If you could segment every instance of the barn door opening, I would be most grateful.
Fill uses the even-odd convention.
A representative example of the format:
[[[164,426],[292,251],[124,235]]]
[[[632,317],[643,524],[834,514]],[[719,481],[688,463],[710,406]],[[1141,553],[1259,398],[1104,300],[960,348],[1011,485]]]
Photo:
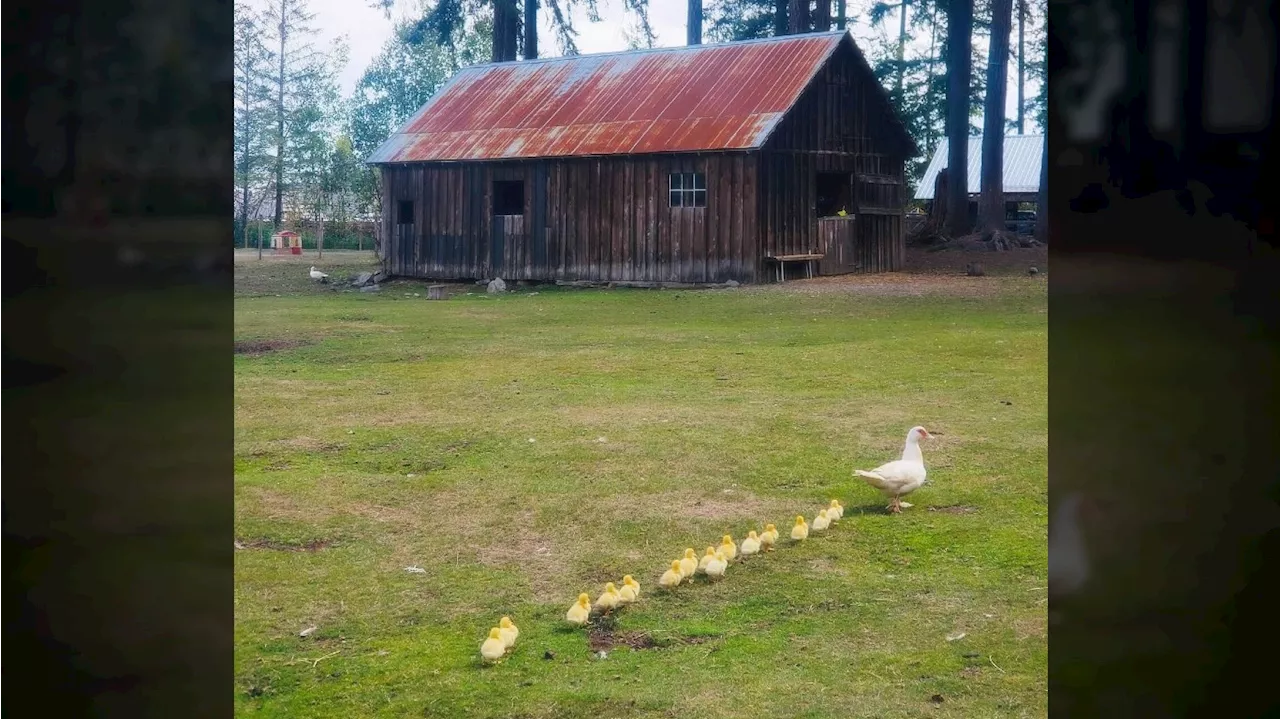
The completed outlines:
[[[517,243],[524,230],[525,188],[523,180],[495,180],[492,184],[492,212],[490,253],[489,264],[491,277],[501,277],[506,270],[505,260],[508,235]]]
[[[397,202],[396,221],[396,257],[400,265],[395,271],[399,273],[407,274],[412,270],[415,241],[415,228],[414,221],[415,213],[414,202],[410,200],[401,200]]]

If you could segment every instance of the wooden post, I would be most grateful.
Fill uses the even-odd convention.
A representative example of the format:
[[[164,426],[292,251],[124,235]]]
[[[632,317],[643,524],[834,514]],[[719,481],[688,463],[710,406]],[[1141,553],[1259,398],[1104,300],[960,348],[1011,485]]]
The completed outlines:
[[[445,291],[445,286],[441,285],[432,285],[428,287],[428,294],[427,298],[430,300],[440,300],[447,299],[447,295]]]

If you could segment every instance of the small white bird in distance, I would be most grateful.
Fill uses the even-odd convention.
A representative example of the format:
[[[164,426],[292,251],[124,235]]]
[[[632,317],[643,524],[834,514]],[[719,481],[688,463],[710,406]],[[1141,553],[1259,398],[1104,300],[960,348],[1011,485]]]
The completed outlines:
[[[309,275],[312,280],[326,281],[329,276],[328,274],[319,271],[313,266],[310,268]]]

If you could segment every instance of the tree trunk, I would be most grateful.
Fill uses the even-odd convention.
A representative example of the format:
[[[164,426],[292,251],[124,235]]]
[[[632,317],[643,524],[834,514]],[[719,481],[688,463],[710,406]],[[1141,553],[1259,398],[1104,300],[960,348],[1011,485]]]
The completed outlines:
[[[283,217],[283,179],[285,147],[285,114],[284,91],[288,79],[286,71],[286,42],[288,27],[287,21],[289,0],[281,0],[279,24],[279,41],[277,91],[277,149],[275,161],[275,201],[273,223],[275,231],[279,231]]]
[[[262,234],[260,227],[257,235],[257,239],[258,259],[261,260],[263,259]]]
[[[897,50],[897,75],[896,90],[899,105],[898,109],[901,113],[904,101],[905,63],[906,22],[909,3],[908,0],[902,0],[900,11],[900,19],[899,36]]]
[[[523,51],[524,59],[529,60],[538,58],[538,41],[537,22],[538,0],[524,0],[524,19],[522,28],[524,44]]]
[[[1026,0],[1018,0],[1018,43],[1017,72],[1018,76],[1017,85],[1017,133],[1021,135],[1025,134],[1025,24],[1027,13]]]
[[[847,0],[836,0],[836,24],[838,29],[842,31],[846,29],[847,21]]]
[[[814,31],[819,32],[829,32],[831,28],[831,0],[816,0],[815,7],[815,11],[813,21]]]
[[[518,13],[515,4],[515,0],[494,0],[494,20],[492,44],[492,62],[507,62],[516,60]]]
[[[687,9],[687,46],[700,45],[702,42],[702,21],[703,9],[702,0],[688,0]]]
[[[967,155],[970,99],[972,16],[972,0],[949,0],[948,13],[948,38],[947,59],[948,83],[947,101],[948,113],[948,167],[951,169],[946,200],[948,217],[947,230],[954,238],[968,234],[971,228],[969,221],[967,175],[968,159]]]
[[[808,0],[790,0],[788,8],[788,34],[800,34],[810,32],[809,4]]]
[[[994,0],[988,61],[986,95],[984,103],[984,121],[982,145],[981,193],[979,203],[979,224],[984,232],[998,233],[1005,231],[1005,215],[1003,185],[1003,148],[1008,60],[1012,5],[1012,0]]]
[[[325,223],[323,219],[319,219],[317,222],[316,235],[317,241],[318,259],[323,258],[323,249],[325,230]]]
[[[948,213],[947,200],[949,184],[948,180],[949,172],[948,168],[942,168],[935,178],[933,198],[930,208],[928,221],[931,226],[931,232],[935,235],[940,234],[945,230]]]
[[[789,6],[789,0],[775,0],[774,5],[774,36],[782,36],[788,34],[789,26],[788,12]]]

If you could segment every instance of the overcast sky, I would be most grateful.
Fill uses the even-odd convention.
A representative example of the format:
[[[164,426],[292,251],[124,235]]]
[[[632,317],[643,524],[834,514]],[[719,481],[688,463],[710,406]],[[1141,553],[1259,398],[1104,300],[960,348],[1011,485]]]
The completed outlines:
[[[419,14],[419,4],[414,0],[399,0],[390,20],[382,10],[370,8],[367,0],[310,0],[310,7],[315,16],[314,25],[320,33],[319,42],[325,44],[344,34],[350,50],[349,61],[340,78],[344,95],[350,95],[363,72],[392,34],[395,18]],[[575,14],[574,23],[579,32],[577,43],[581,54],[624,50],[628,47],[624,33],[632,21],[624,11],[621,0],[599,0],[600,23],[590,23],[581,9]],[[685,21],[687,0],[649,0],[650,20],[657,37],[657,46],[676,46],[685,44]],[[866,21],[855,21],[849,28],[855,40],[867,52],[875,37],[897,28],[896,16],[886,19],[885,29],[872,29]],[[558,54],[554,39],[545,19],[540,22],[539,44],[544,55]],[[1012,118],[1016,113],[1016,77],[1010,77],[1006,117]],[[851,14],[857,15],[864,4],[855,0],[849,3]],[[918,53],[927,52],[927,37],[921,47],[915,47]],[[1027,87],[1028,96],[1035,93],[1034,85]]]

